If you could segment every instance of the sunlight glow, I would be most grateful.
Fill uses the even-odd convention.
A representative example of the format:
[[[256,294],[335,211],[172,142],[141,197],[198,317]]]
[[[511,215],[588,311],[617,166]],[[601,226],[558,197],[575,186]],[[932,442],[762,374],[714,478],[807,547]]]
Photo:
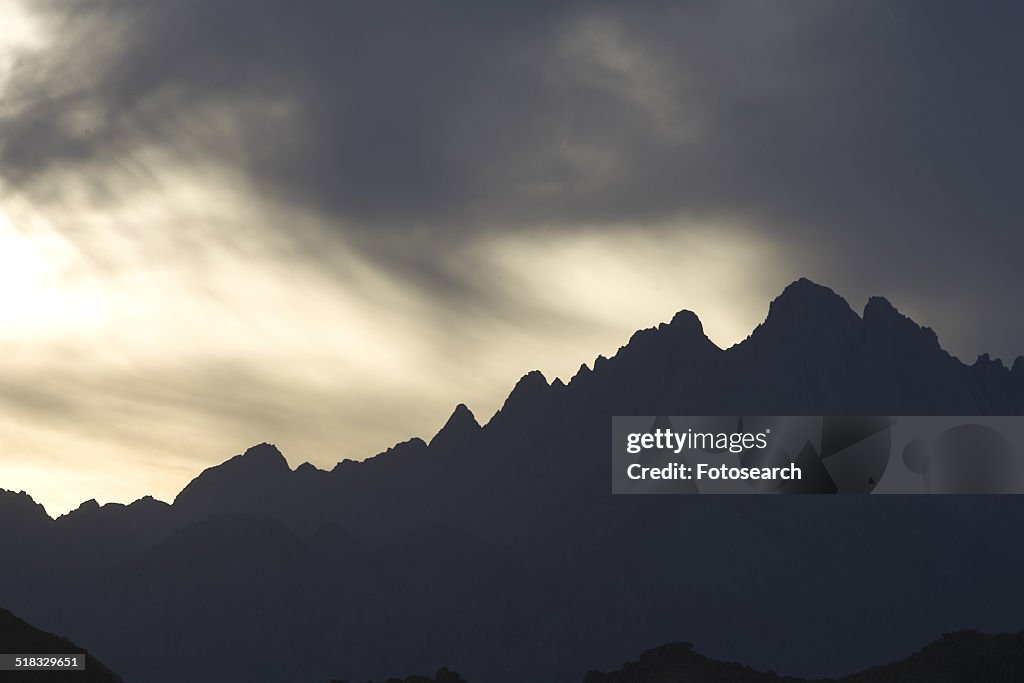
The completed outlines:
[[[74,251],[53,231],[37,232],[23,229],[13,220],[4,207],[0,206],[0,323],[4,328],[4,340],[36,341],[57,329],[96,323],[104,311],[87,282],[73,287],[65,280],[66,269],[70,266]]]
[[[45,48],[47,41],[41,22],[27,10],[26,3],[19,0],[0,0],[0,61],[0,96],[2,96],[17,67],[19,56],[27,51],[37,51]]]

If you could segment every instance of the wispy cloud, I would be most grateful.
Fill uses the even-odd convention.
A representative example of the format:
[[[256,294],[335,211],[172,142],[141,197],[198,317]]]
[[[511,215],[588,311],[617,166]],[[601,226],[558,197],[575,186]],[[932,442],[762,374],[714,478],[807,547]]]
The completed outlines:
[[[533,367],[560,376],[684,307],[698,311],[714,341],[727,346],[745,335],[788,279],[807,274],[859,300],[881,292],[937,330],[954,352],[1014,355],[1024,350],[1024,320],[1013,316],[1022,209],[1014,179],[1024,176],[1023,99],[1010,65],[1020,61],[1020,6],[1007,3],[969,11],[957,5],[877,2],[755,7],[745,3],[316,4],[299,13],[279,2],[5,3],[0,12],[0,399],[7,442],[0,463],[0,486],[29,488],[58,511],[86,496],[123,499],[153,492],[168,498],[199,469],[262,439],[278,441],[295,463],[367,456],[406,436],[431,434],[456,402],[466,401],[486,420],[518,376]],[[82,484],[69,487],[51,476],[53,466],[76,472]]]

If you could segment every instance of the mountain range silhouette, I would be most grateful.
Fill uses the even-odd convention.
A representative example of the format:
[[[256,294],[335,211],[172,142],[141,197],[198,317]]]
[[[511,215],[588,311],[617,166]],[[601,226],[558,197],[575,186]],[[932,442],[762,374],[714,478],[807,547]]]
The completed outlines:
[[[668,323],[637,332],[614,356],[581,367],[567,384],[530,371],[516,384],[502,407],[484,426],[461,404],[429,443],[415,437],[365,461],[343,461],[328,472],[305,464],[293,470],[275,446],[263,443],[199,475],[169,505],[147,497],[129,505],[87,503],[54,521],[25,493],[0,491],[0,536],[19,549],[0,563],[0,603],[43,629],[69,634],[130,681],[302,681],[383,679],[448,666],[475,683],[575,681],[587,669],[610,670],[654,643],[686,640],[710,657],[800,676],[838,676],[902,656],[946,632],[967,629],[1017,632],[1024,613],[1024,549],[1019,542],[1024,500],[1013,496],[611,496],[608,469],[612,415],[1021,415],[1024,411],[1024,357],[1008,368],[984,355],[969,366],[943,351],[933,331],[919,326],[881,298],[871,298],[860,316],[833,290],[799,279],[772,302],[766,320],[738,345],[721,350],[705,336],[697,315],[683,310]]]

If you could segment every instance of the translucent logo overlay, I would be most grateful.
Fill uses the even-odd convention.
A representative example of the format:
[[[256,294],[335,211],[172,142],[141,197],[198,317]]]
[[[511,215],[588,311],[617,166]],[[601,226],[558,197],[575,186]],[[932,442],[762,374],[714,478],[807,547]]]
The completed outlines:
[[[616,494],[744,494],[761,493],[802,494],[1024,494],[1024,416],[617,416],[612,419],[612,492]]]

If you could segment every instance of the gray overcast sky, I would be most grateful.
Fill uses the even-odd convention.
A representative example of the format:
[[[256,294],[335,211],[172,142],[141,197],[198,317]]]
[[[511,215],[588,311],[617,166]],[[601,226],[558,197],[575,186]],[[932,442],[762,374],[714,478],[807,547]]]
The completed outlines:
[[[262,439],[278,443],[294,465],[306,459],[327,468],[342,457],[363,458],[412,435],[429,436],[461,400],[486,421],[518,377],[533,367],[561,377],[684,307],[697,311],[714,341],[725,347],[745,337],[786,283],[802,275],[832,286],[857,306],[876,293],[939,333],[945,347],[969,362],[982,351],[1011,360],[1024,351],[1024,319],[1019,315],[1024,98],[1020,87],[1024,9],[1018,2],[538,3],[420,2],[56,2],[0,0],[0,427],[0,487],[28,490],[57,513],[87,498],[125,501],[150,492],[166,499],[199,471]]]

